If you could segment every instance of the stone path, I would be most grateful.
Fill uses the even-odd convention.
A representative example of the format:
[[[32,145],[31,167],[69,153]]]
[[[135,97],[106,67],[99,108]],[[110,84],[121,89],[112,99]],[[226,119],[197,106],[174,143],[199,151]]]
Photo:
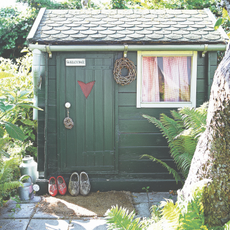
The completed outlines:
[[[72,220],[62,219],[57,216],[52,215],[44,213],[37,211],[38,201],[40,203],[41,197],[35,195],[35,198],[29,202],[20,203],[21,209],[16,208],[16,202],[11,200],[6,207],[1,209],[0,224],[1,230],[106,230],[106,222],[104,218],[88,218],[86,217],[78,219]],[[170,198],[176,200],[176,196],[172,196],[167,192],[151,192],[149,193],[132,193],[133,197],[133,203],[136,211],[137,217],[149,217],[150,213],[149,209],[153,204],[157,204],[165,198]]]

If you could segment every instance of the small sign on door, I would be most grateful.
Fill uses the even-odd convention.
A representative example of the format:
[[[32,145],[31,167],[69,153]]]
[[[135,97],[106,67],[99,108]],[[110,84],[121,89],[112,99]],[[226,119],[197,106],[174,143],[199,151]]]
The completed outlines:
[[[86,63],[85,59],[66,59],[66,66],[85,66],[86,64]]]

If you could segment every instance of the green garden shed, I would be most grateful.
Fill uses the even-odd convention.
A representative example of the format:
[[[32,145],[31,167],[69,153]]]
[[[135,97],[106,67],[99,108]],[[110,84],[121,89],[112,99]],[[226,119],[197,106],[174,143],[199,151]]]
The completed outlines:
[[[38,119],[38,169],[40,178],[48,179],[52,176],[62,175],[68,181],[71,173],[84,171],[88,173],[93,191],[124,190],[141,191],[143,187],[149,186],[152,191],[165,191],[179,188],[176,182],[166,169],[146,158],[140,158],[144,154],[149,154],[168,163],[171,167],[175,167],[165,140],[157,128],[141,116],[147,114],[158,118],[161,113],[169,114],[171,110],[185,106],[196,107],[208,100],[213,77],[217,66],[217,51],[225,51],[228,38],[222,28],[214,31],[215,17],[208,9],[200,10],[49,10],[41,9],[27,38],[30,47],[33,51],[34,103],[45,111],[34,111],[34,119]]]

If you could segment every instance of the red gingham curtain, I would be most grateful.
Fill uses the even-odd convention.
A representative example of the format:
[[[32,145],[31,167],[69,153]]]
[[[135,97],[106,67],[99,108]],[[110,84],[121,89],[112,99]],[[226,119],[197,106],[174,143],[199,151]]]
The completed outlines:
[[[189,101],[190,97],[189,87],[189,83],[187,69],[187,57],[165,57],[164,56],[163,61],[164,78],[165,84],[164,97],[165,101],[175,102],[182,101]]]
[[[160,100],[159,87],[158,68],[157,61],[157,57],[143,57],[142,70],[142,102],[159,102]]]

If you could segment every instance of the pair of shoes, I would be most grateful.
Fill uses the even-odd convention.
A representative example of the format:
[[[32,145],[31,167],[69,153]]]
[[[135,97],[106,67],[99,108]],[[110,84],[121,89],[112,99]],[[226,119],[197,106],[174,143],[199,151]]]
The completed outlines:
[[[86,172],[81,172],[80,174],[80,178],[77,172],[74,172],[70,177],[68,188],[69,192],[72,196],[77,196],[80,192],[80,194],[85,196],[89,194],[91,187],[89,180],[89,178]]]
[[[67,188],[64,178],[62,176],[58,176],[57,179],[57,181],[55,177],[50,177],[48,187],[48,191],[51,196],[56,196],[58,192],[61,195],[65,195],[66,191],[67,193]]]

